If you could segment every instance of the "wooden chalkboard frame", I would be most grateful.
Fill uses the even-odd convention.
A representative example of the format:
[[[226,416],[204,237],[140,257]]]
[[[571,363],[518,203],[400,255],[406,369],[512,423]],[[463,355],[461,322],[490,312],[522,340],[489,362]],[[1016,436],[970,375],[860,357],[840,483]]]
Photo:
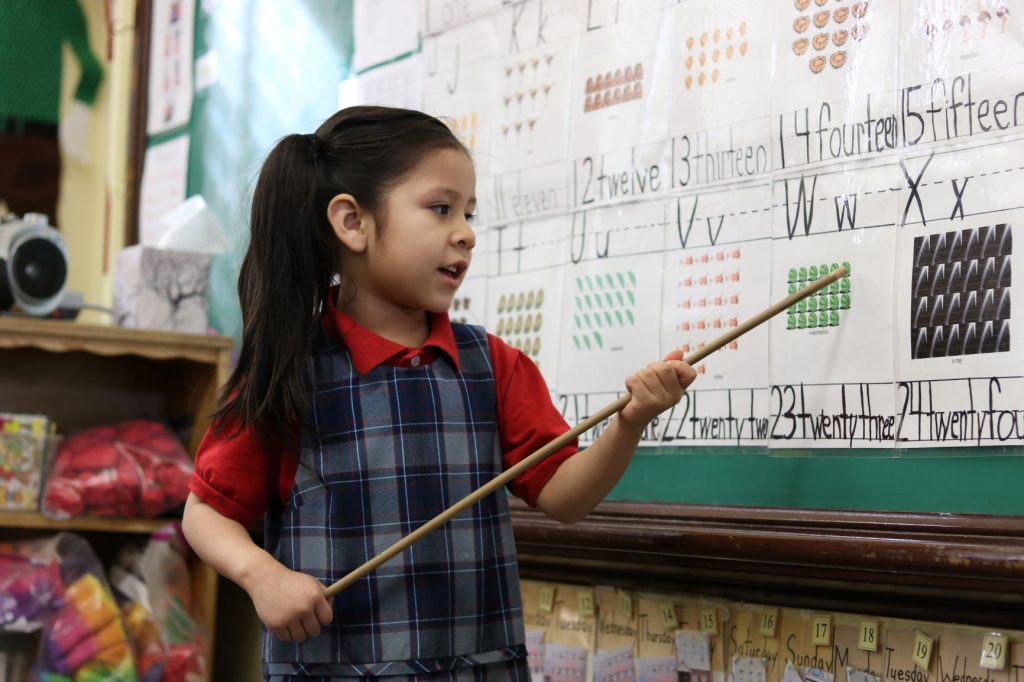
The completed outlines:
[[[562,525],[517,500],[512,500],[512,516],[522,575],[526,578],[576,583],[610,584],[635,589],[701,594],[754,603],[976,625],[986,627],[1020,627],[1024,608],[1024,519],[1010,516],[901,512],[885,512],[618,502],[603,502],[586,520],[571,526]]]

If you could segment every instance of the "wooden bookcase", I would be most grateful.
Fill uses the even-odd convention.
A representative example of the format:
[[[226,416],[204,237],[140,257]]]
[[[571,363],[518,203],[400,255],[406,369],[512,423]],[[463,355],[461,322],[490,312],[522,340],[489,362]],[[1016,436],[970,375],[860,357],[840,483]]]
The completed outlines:
[[[0,316],[0,411],[46,414],[55,420],[61,435],[99,424],[134,418],[164,419],[186,415],[194,422],[187,448],[193,456],[209,422],[219,390],[228,377],[233,341],[229,338],[95,326],[69,322]],[[0,539],[20,539],[66,530],[84,535],[96,549],[101,560],[108,561],[124,543],[143,543],[149,534],[166,523],[168,519],[129,519],[79,518],[62,521],[34,513],[0,511]],[[210,646],[209,670],[213,669],[214,634],[216,629],[217,576],[213,570],[195,559],[191,569],[194,599],[202,611]]]

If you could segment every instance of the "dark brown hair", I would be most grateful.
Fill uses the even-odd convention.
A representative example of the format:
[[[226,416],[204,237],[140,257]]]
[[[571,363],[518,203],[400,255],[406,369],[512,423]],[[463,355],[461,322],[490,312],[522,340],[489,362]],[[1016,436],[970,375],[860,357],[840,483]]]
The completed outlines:
[[[343,108],[324,122],[313,135],[292,134],[280,139],[263,163],[254,191],[251,213],[251,238],[237,282],[244,330],[238,362],[221,395],[221,405],[213,417],[217,424],[238,429],[254,427],[265,444],[297,446],[298,428],[307,423],[313,388],[310,362],[325,299],[334,278],[340,274],[340,245],[327,218],[327,206],[335,195],[349,193],[377,218],[378,230],[382,229],[387,193],[429,153],[446,148],[468,152],[442,121],[418,111],[373,106]]]

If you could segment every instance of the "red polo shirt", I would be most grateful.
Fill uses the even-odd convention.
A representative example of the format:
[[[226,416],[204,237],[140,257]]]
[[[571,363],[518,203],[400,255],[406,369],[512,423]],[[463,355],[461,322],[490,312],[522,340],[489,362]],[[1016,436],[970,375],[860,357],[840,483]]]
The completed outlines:
[[[212,427],[206,434],[198,450],[190,489],[201,499],[222,514],[248,527],[268,509],[273,493],[286,503],[293,485],[299,453],[266,449],[252,428],[236,433],[224,430],[217,434]],[[532,360],[494,335],[487,334],[497,393],[498,429],[505,468],[512,466],[570,428],[553,404],[543,378]],[[431,314],[431,332],[420,348],[405,347],[375,334],[337,310],[330,295],[324,317],[325,329],[343,342],[350,351],[354,368],[363,375],[382,364],[407,367],[433,362],[443,355],[458,368],[459,360],[451,324],[446,313]],[[573,441],[509,483],[510,491],[533,507],[540,492],[563,461],[577,452],[577,442]]]

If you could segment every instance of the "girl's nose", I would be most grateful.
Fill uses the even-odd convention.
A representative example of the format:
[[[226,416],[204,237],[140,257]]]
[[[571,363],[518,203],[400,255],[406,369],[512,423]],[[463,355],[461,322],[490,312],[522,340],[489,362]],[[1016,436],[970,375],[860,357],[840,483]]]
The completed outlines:
[[[476,241],[476,236],[474,231],[468,221],[467,221],[455,232],[454,237],[456,243],[463,248],[470,249],[474,248]]]

